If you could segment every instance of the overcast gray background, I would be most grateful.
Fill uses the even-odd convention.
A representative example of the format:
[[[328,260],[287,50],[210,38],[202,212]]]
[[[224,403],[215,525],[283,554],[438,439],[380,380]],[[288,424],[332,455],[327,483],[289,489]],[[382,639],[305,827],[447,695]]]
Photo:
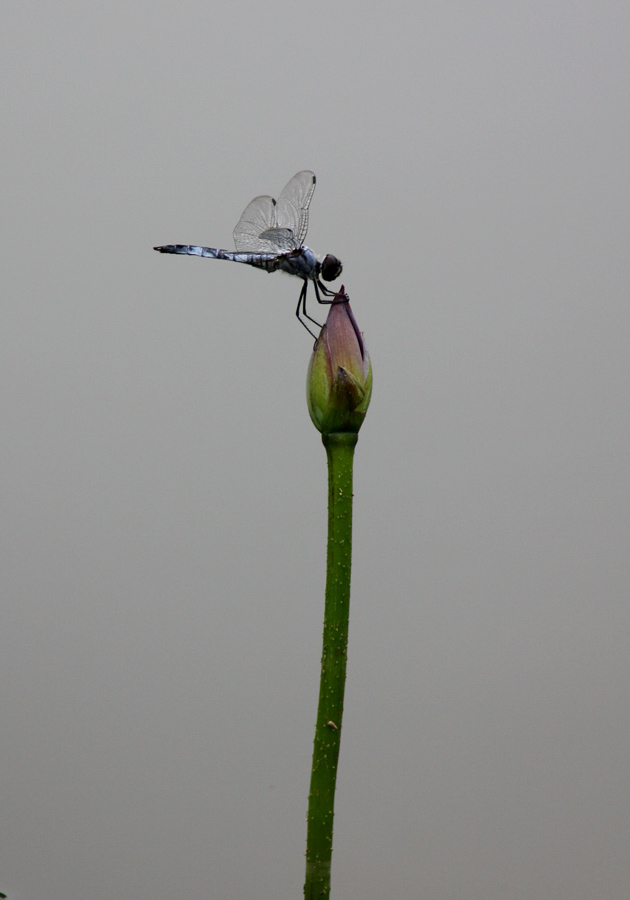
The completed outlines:
[[[630,8],[623,2],[404,2],[374,3],[40,2],[9,2],[2,8],[2,166],[1,313],[3,598],[0,637],[0,888],[13,900],[284,899],[302,896],[306,806],[318,685],[325,558],[325,454],[305,408],[304,383],[311,343],[294,318],[299,282],[226,263],[155,254],[155,243],[190,242],[232,248],[232,228],[252,196],[277,192],[302,167],[317,173],[308,244],[344,260],[343,281],[374,360],[374,396],[355,456],[355,546],[346,714],[338,786],[332,896],[338,900],[618,900],[627,895],[630,781],[628,564],[630,419],[628,413],[629,276]]]

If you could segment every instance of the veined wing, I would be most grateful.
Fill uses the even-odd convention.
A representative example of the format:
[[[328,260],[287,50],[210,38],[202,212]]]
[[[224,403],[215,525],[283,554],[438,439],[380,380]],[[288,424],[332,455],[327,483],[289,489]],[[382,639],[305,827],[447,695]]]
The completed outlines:
[[[269,253],[287,252],[301,247],[307,232],[308,224],[308,210],[315,187],[316,179],[311,171],[303,171],[296,174],[282,191],[277,201],[269,196],[260,196],[251,201],[243,213],[233,233],[236,248],[238,252]]]
[[[293,232],[296,248],[301,247],[307,234],[309,209],[310,203],[316,186],[316,178],[313,172],[305,170],[296,174],[283,189],[277,201],[277,218],[278,226],[289,229]]]

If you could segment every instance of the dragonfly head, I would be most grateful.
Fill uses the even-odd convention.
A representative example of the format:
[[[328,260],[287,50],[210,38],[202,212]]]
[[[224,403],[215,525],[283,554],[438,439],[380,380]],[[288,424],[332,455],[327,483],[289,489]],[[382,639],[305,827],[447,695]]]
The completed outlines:
[[[339,277],[342,271],[342,264],[340,260],[331,254],[327,254],[324,258],[321,264],[321,278],[325,281],[333,281]]]

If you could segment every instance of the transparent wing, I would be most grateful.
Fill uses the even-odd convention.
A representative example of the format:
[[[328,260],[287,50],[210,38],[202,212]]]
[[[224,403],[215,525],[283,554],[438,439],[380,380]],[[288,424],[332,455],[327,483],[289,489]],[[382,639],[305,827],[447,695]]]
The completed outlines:
[[[307,232],[308,224],[308,209],[315,187],[315,175],[309,171],[303,171],[296,174],[282,191],[277,201],[268,196],[260,196],[251,201],[243,213],[233,233],[236,248],[238,252],[269,253],[287,252],[301,247]]]
[[[248,204],[233,232],[233,236],[237,252],[278,252],[278,245],[270,239],[277,224],[276,213],[276,202],[271,196],[258,196]]]
[[[283,189],[279,197],[276,205],[277,225],[284,229],[290,229],[293,234],[296,248],[301,247],[307,234],[308,224],[309,206],[316,186],[316,178],[313,172],[305,170],[296,174]]]

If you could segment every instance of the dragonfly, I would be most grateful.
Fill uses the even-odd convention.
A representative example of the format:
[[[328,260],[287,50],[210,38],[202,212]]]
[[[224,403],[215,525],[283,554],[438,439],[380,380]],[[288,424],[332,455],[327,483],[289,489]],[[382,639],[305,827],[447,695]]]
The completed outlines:
[[[309,208],[316,184],[316,174],[306,169],[293,176],[276,200],[270,196],[258,196],[248,204],[233,232],[235,251],[193,245],[171,244],[154,247],[160,253],[188,255],[239,262],[271,272],[281,271],[304,280],[296,310],[296,317],[312,336],[316,337],[304,320],[307,319],[316,326],[322,326],[306,312],[306,299],[308,284],[312,281],[317,301],[322,304],[332,303],[331,297],[336,293],[322,283],[336,280],[342,272],[342,264],[338,258],[329,253],[321,260],[304,242],[308,228]]]

